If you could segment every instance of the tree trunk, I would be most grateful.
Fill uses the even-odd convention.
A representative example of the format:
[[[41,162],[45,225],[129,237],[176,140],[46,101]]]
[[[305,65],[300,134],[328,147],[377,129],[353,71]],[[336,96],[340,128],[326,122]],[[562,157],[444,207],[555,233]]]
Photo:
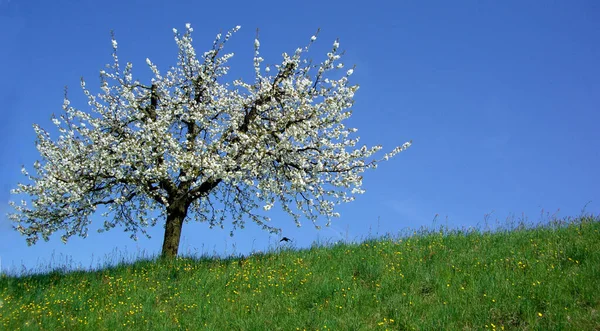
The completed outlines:
[[[167,209],[167,215],[164,238],[161,256],[163,258],[171,259],[177,257],[183,222],[187,214],[188,207],[184,201],[174,201]]]

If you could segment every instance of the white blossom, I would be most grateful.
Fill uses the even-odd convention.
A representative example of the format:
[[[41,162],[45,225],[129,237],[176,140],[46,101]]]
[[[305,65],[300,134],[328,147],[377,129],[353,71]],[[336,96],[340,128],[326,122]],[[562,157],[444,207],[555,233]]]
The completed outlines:
[[[337,62],[342,55],[337,53],[338,40],[317,68],[304,56],[309,48],[297,48],[293,54],[284,53],[279,65],[263,66],[263,58],[258,55],[259,39],[254,40],[254,82],[224,79],[229,70],[227,63],[233,53],[223,53],[224,45],[241,26],[237,26],[222,37],[219,33],[208,51],[197,54],[192,42],[192,27],[186,23],[186,31],[182,36],[173,28],[178,54],[176,65],[161,72],[147,57],[146,62],[152,74],[148,84],[135,80],[132,63],[122,66],[116,54],[117,42],[113,39],[113,63],[100,72],[101,81],[99,94],[91,93],[82,79],[81,86],[89,108],[82,110],[74,107],[66,96],[62,105],[63,113],[51,120],[57,128],[56,138],[39,126],[33,125],[41,160],[34,163],[32,174],[22,168],[27,184],[20,184],[10,193],[30,196],[29,200],[10,204],[15,210],[9,217],[31,245],[41,237],[46,241],[54,232],[61,232],[63,242],[73,235],[86,236],[91,217],[100,206],[103,210],[104,231],[121,225],[135,240],[137,231],[146,234],[145,228],[181,214],[182,207],[184,219],[208,222],[210,227],[222,226],[224,220],[230,219],[234,228],[242,228],[249,219],[268,231],[279,232],[264,213],[278,205],[299,225],[302,218],[310,219],[317,228],[321,215],[328,220],[339,215],[335,210],[337,205],[354,200],[355,196],[364,193],[361,174],[409,147],[410,141],[396,148],[379,159],[371,158],[382,146],[359,146],[355,128],[345,127],[358,86],[349,83],[352,68],[340,79],[329,72],[344,65]]]

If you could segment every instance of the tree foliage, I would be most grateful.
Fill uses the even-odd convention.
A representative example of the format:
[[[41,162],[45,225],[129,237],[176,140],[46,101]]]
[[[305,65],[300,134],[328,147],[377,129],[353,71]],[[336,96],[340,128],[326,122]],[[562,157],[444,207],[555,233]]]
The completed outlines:
[[[354,69],[344,69],[337,39],[323,62],[315,64],[304,56],[316,39],[315,34],[306,47],[296,49],[292,55],[284,53],[281,64],[272,66],[262,64],[258,34],[254,44],[254,80],[251,84],[238,79],[228,84],[224,79],[229,69],[227,63],[234,53],[223,53],[224,46],[240,27],[234,28],[224,36],[218,34],[210,50],[198,56],[192,44],[192,28],[188,23],[183,34],[174,29],[178,53],[177,65],[162,73],[148,58],[147,64],[154,76],[147,85],[133,78],[132,62],[122,66],[117,53],[117,41],[112,37],[113,63],[100,72],[101,92],[95,95],[90,92],[82,78],[81,86],[88,100],[89,112],[72,107],[65,92],[62,115],[51,118],[61,135],[56,139],[38,125],[34,125],[37,147],[43,160],[34,162],[35,176],[22,169],[30,184],[19,184],[13,193],[30,195],[31,202],[12,203],[16,211],[8,216],[16,223],[15,227],[32,245],[41,237],[46,240],[55,232],[63,230],[63,241],[74,235],[86,237],[92,214],[103,205],[104,231],[121,224],[135,239],[138,232],[146,234],[145,228],[166,219],[163,255],[176,256],[183,220],[207,221],[213,228],[230,219],[234,229],[251,220],[265,229],[277,232],[265,212],[278,203],[294,220],[299,227],[302,216],[316,224],[320,214],[329,219],[339,216],[334,207],[341,202],[348,202],[361,193],[362,173],[410,146],[410,142],[404,143],[379,159],[367,160],[382,147],[357,146],[356,129],[348,128],[342,123],[350,116],[357,85],[350,85],[349,79]]]

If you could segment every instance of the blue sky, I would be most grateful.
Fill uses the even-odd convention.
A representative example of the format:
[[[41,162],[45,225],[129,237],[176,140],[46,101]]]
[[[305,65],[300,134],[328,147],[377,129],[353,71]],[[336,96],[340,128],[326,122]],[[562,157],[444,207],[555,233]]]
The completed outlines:
[[[339,209],[342,218],[333,220],[332,227],[317,231],[309,221],[298,229],[287,215],[275,211],[271,216],[296,248],[308,247],[316,241],[358,240],[374,234],[395,234],[407,228],[430,226],[438,213],[437,225],[464,227],[481,225],[487,213],[491,224],[525,216],[531,221],[539,221],[541,212],[576,217],[587,202],[586,212],[600,214],[600,173],[597,169],[600,159],[600,3],[593,1],[380,1],[227,2],[181,1],[0,0],[0,62],[4,79],[0,80],[0,252],[3,270],[33,269],[52,262],[69,261],[86,268],[116,255],[157,254],[162,246],[162,226],[151,229],[152,238],[133,241],[118,228],[102,234],[91,231],[87,239],[74,237],[64,246],[58,236],[29,248],[8,221],[10,190],[25,179],[20,173],[21,164],[29,168],[38,157],[32,123],[51,129],[51,113],[60,113],[65,84],[74,105],[85,110],[86,103],[78,83],[82,75],[93,89],[98,86],[98,71],[111,61],[110,29],[116,32],[121,60],[134,62],[134,74],[142,80],[151,77],[144,61],[147,56],[163,69],[176,63],[176,49],[171,28],[182,30],[188,21],[194,28],[195,46],[199,53],[210,49],[215,34],[241,24],[242,28],[226,46],[237,55],[231,60],[233,76],[251,78],[253,43],[256,28],[260,28],[261,51],[266,63],[279,63],[282,54],[306,44],[318,27],[322,30],[309,55],[317,61],[322,59],[336,37],[346,52],[344,63],[357,65],[352,81],[360,85],[349,126],[358,128],[361,141],[369,145],[380,143],[388,150],[412,138],[414,146],[364,176],[365,195]],[[229,229],[208,229],[207,223],[184,224],[180,253],[242,254],[274,247],[279,239],[251,224],[229,237]]]

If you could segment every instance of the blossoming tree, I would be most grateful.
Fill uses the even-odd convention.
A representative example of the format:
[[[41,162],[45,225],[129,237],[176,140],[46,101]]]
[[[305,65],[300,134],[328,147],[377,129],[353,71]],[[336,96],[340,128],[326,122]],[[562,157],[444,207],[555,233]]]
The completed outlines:
[[[40,236],[47,241],[54,232],[63,229],[62,241],[74,235],[86,237],[92,214],[100,207],[105,208],[103,231],[121,224],[136,240],[138,232],[148,235],[145,229],[166,218],[162,257],[177,256],[183,220],[207,221],[211,226],[223,226],[223,221],[230,220],[235,230],[250,219],[267,230],[278,232],[265,212],[278,203],[299,224],[302,215],[317,225],[319,214],[329,219],[340,215],[333,210],[336,204],[353,200],[356,194],[363,193],[361,173],[409,147],[409,141],[380,158],[367,160],[382,147],[356,147],[359,138],[351,136],[357,129],[346,128],[342,122],[350,117],[354,94],[359,85],[348,85],[354,69],[344,70],[337,39],[324,61],[315,66],[303,56],[317,37],[312,37],[306,47],[297,49],[290,55],[284,53],[281,65],[263,66],[258,35],[254,44],[254,83],[237,80],[227,84],[223,78],[228,72],[227,62],[234,54],[222,54],[224,45],[240,27],[234,28],[223,37],[218,34],[210,50],[198,56],[192,44],[192,27],[187,23],[185,34],[174,32],[179,52],[177,66],[163,73],[148,58],[147,63],[154,76],[148,85],[133,79],[131,62],[122,67],[117,54],[117,43],[113,34],[113,64],[101,71],[101,93],[92,95],[82,79],[81,85],[91,111],[85,112],[71,106],[66,94],[61,116],[51,118],[61,135],[53,141],[49,133],[35,124],[36,144],[43,160],[34,162],[35,176],[22,169],[30,184],[20,184],[12,193],[30,195],[31,201],[11,202],[16,211],[9,215],[18,231],[27,238],[28,244],[35,244]],[[329,71],[338,72],[336,80]]]

